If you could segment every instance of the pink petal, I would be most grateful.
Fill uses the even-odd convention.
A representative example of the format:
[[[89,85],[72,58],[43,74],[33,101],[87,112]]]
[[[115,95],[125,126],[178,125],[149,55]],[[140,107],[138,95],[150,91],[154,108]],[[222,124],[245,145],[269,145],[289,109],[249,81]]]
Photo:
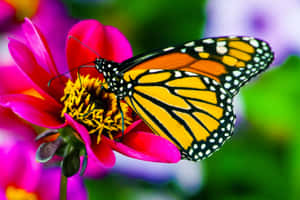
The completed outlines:
[[[73,25],[79,21],[71,16],[66,7],[60,0],[39,0],[39,7],[36,14],[31,18],[33,24],[38,27],[45,37],[49,48],[50,49],[56,65],[56,69],[61,73],[65,73],[68,72],[67,62],[66,57],[65,50],[65,46],[66,38],[67,34]],[[53,20],[53,13],[55,13],[55,18],[60,20]],[[67,77],[70,74],[66,74]]]
[[[98,163],[98,161],[94,161],[93,159],[88,159],[88,164],[86,169],[83,175],[85,176],[83,177],[92,178],[100,178],[104,176],[109,172],[109,168],[105,168],[101,167]],[[83,157],[80,159],[83,160]]]
[[[41,66],[49,73],[53,76],[53,77],[58,75],[59,74],[55,66],[55,64],[50,51],[47,43],[44,36],[36,26],[32,23],[30,19],[26,18],[25,17],[25,21],[23,24],[22,28],[28,43],[31,50],[35,56],[36,59],[40,66]]]
[[[57,100],[58,99],[63,95],[63,91],[64,87],[63,84],[59,84],[53,85],[48,86],[48,81],[54,77],[52,76],[40,66],[38,64],[32,52],[22,43],[16,40],[11,38],[9,44],[8,43],[9,50],[12,56],[20,69],[28,79],[32,81],[32,84],[34,88],[35,89],[42,95],[46,98],[50,100],[55,101],[54,96]]]
[[[97,157],[105,166],[110,168],[114,166],[116,160],[115,157],[114,153],[113,153],[112,149],[109,144],[105,143],[105,140],[101,141],[100,141],[99,145],[98,143],[97,145],[95,141],[92,142],[92,149],[94,153]]]
[[[108,59],[120,63],[127,59],[131,58],[133,54],[132,51],[130,44],[126,37],[116,28],[112,26],[105,26],[105,32],[106,30],[105,36],[106,36],[110,46],[112,47],[110,50],[109,55]]]
[[[132,51],[129,43],[122,33],[115,28],[110,26],[105,26],[95,20],[83,20],[74,26],[71,30],[68,35],[77,38],[80,42],[73,39],[68,39],[67,44],[67,59],[69,66],[70,70],[71,70],[87,63],[92,62],[100,55],[100,57],[118,62],[120,62],[131,57],[132,55]],[[99,73],[95,72],[90,72],[95,76],[99,76]],[[76,78],[76,73],[73,73],[73,78]],[[98,55],[92,51],[96,51]]]
[[[107,141],[111,145],[113,149],[120,152],[127,156],[143,160],[159,162],[175,163],[180,161],[181,157],[180,153],[176,146],[167,140],[159,136],[150,133],[144,132],[132,132],[125,135],[122,140],[122,143],[119,142]],[[110,139],[105,139],[108,140]]]
[[[65,112],[65,117],[66,123],[76,130],[77,132],[80,136],[86,146],[89,147],[91,146],[91,141],[90,136],[88,132],[84,126],[76,122],[71,116],[66,113]]]
[[[32,86],[28,80],[20,70],[15,66],[3,66],[1,67],[0,68],[0,95],[5,94],[19,93],[25,90],[32,88]],[[16,80],[18,81],[12,81],[12,78]]]
[[[99,167],[104,168],[110,168],[114,165],[115,161],[115,156],[112,150],[109,145],[104,142],[101,141],[98,145],[92,145],[92,142],[90,138],[90,135],[85,127],[77,122],[71,117],[67,114],[65,114],[66,121],[71,127],[75,129],[78,134],[79,134],[85,145],[89,159],[91,159],[96,163],[98,163]]]
[[[24,119],[28,121],[33,124],[44,127],[51,128],[60,128],[63,123],[60,117],[61,107],[48,101],[43,100],[35,97],[21,94],[14,95],[6,95],[0,96],[0,103],[2,106],[10,108],[14,112]]]

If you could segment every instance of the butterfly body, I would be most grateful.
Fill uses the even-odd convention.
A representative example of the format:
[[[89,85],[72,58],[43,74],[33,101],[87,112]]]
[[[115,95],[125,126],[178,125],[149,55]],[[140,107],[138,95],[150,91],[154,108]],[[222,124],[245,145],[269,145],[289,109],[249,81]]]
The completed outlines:
[[[114,93],[118,100],[125,100],[128,104],[155,133],[169,140],[180,149],[183,158],[196,161],[207,157],[220,148],[223,144],[233,133],[235,118],[232,102],[234,97],[245,83],[267,68],[274,58],[269,46],[263,41],[248,37],[223,37],[221,38],[210,38],[187,42],[183,44],[154,51],[128,59],[121,63],[117,63],[100,58],[95,61],[96,69],[103,74],[108,86],[108,91]]]

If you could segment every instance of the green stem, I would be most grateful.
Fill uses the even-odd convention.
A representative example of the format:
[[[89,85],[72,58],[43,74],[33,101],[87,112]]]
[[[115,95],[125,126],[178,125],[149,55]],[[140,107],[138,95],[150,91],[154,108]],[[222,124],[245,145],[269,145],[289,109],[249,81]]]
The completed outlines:
[[[67,192],[67,177],[62,174],[64,173],[61,173],[60,189],[60,200],[66,200]]]

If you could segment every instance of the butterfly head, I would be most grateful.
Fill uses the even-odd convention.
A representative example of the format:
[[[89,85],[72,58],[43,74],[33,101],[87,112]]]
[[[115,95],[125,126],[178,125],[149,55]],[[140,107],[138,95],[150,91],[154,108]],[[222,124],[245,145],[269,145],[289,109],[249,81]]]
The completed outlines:
[[[103,75],[107,82],[108,80],[106,79],[111,79],[113,77],[117,76],[119,72],[118,70],[119,66],[119,63],[118,63],[101,58],[98,58],[94,61],[95,67],[99,72],[103,74]]]
[[[121,99],[124,95],[124,89],[123,91],[124,85],[124,81],[121,77],[119,73],[119,63],[118,63],[111,61],[106,60],[102,58],[97,58],[94,63],[95,63],[95,66],[98,71],[103,74],[104,78],[108,85],[108,90],[116,94],[118,98],[119,96]]]

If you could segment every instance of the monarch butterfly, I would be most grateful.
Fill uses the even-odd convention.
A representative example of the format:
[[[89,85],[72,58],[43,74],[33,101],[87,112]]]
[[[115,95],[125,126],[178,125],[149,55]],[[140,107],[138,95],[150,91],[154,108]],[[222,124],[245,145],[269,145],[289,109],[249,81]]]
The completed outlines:
[[[124,100],[155,133],[167,139],[177,146],[181,152],[182,158],[195,161],[204,159],[220,148],[223,144],[233,133],[234,125],[236,117],[233,111],[232,99],[238,93],[239,89],[253,77],[265,70],[273,60],[273,54],[270,47],[266,42],[250,37],[217,37],[186,42],[182,45],[172,46],[137,56],[120,63],[106,60],[98,57],[94,62],[96,69],[103,74],[108,86],[107,91],[115,94],[118,101]]]

